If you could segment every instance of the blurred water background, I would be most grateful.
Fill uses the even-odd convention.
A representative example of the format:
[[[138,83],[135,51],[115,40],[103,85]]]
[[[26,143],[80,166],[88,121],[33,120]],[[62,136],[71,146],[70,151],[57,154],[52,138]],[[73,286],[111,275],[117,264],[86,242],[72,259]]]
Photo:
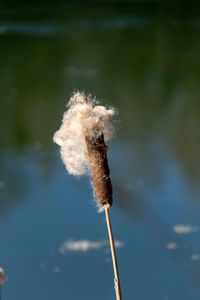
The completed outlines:
[[[6,271],[8,279],[2,290],[2,300],[19,299],[23,300],[84,299],[115,299],[113,284],[113,274],[104,215],[97,212],[88,178],[75,178],[68,175],[61,161],[58,147],[52,143],[53,132],[59,128],[65,106],[74,89],[82,90],[95,96],[106,104],[115,106],[118,110],[117,133],[110,144],[109,160],[114,191],[114,204],[111,214],[117,249],[124,300],[200,299],[200,145],[200,80],[200,5],[193,1],[164,2],[90,1],[8,1],[2,0],[0,4],[0,238],[0,264]]]

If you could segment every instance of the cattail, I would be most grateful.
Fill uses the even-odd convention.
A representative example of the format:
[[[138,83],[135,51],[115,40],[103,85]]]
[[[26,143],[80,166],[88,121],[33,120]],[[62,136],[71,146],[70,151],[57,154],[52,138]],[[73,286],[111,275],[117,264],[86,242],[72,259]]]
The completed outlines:
[[[92,175],[96,192],[97,199],[99,204],[99,206],[109,205],[110,207],[112,204],[112,186],[110,176],[110,172],[108,163],[107,158],[107,151],[108,147],[106,145],[104,141],[104,137],[103,132],[99,132],[98,130],[94,131],[93,135],[87,134],[85,136],[87,146],[90,165]]]
[[[109,168],[107,160],[107,156],[108,146],[106,146],[105,141],[108,141],[112,136],[114,131],[110,119],[114,114],[115,112],[113,108],[107,109],[103,106],[97,105],[88,97],[88,98],[83,94],[78,92],[73,95],[68,105],[68,109],[64,114],[61,127],[54,135],[54,141],[61,146],[61,156],[66,168],[69,173],[75,175],[92,174],[95,190],[97,200],[100,207],[106,204],[110,206],[112,205],[112,187]]]
[[[113,108],[106,109],[104,106],[96,105],[95,101],[81,93],[77,92],[71,98],[68,105],[68,110],[64,113],[61,127],[54,135],[53,139],[61,148],[61,156],[67,170],[70,174],[77,175],[89,174],[92,176],[93,180],[96,197],[100,208],[105,210],[106,219],[109,236],[115,277],[114,280],[117,300],[122,300],[121,291],[117,264],[114,243],[109,214],[109,207],[112,206],[112,186],[110,176],[110,172],[107,157],[108,146],[105,144],[113,135],[114,130],[110,119],[114,116],[115,112]]]

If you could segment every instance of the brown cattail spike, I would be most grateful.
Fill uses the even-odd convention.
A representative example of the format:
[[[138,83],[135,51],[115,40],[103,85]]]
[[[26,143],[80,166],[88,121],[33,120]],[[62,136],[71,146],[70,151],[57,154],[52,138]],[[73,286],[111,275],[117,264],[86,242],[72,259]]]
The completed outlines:
[[[96,191],[96,195],[100,206],[102,206],[107,205],[112,206],[112,186],[110,176],[110,172],[107,157],[107,151],[108,147],[106,145],[104,141],[104,136],[102,132],[97,129],[98,130],[94,130],[91,135],[91,133],[85,135],[85,138],[87,146],[90,164],[94,185]]]

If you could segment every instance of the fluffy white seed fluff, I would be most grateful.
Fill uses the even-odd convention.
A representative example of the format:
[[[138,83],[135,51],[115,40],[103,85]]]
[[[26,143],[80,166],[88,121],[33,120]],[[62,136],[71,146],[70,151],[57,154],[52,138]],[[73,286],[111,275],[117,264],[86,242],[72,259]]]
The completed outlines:
[[[99,130],[100,133],[103,132],[105,141],[107,141],[112,137],[113,133],[113,127],[109,119],[115,114],[114,108],[107,109],[103,106],[97,105],[96,106],[94,100],[90,99],[90,97],[86,97],[83,93],[76,92],[71,98],[67,106],[68,110],[64,113],[61,126],[59,130],[55,132],[53,139],[61,148],[61,156],[67,170],[70,174],[77,175],[82,175],[87,173],[89,169],[89,160],[85,138],[85,134],[93,134],[94,130]]]

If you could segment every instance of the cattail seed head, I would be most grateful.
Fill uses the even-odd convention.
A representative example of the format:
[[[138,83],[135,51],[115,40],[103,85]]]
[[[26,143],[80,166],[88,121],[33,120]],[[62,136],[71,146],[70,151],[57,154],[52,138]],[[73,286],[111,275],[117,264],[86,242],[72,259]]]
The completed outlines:
[[[71,98],[68,105],[68,109],[64,114],[61,127],[54,135],[54,140],[61,148],[61,156],[68,172],[74,175],[81,175],[91,173],[93,178],[97,198],[100,206],[107,205],[112,206],[112,187],[110,177],[110,173],[107,158],[107,152],[108,148],[104,142],[107,141],[112,137],[114,131],[110,119],[115,113],[114,108],[107,109],[103,106],[99,105],[95,105],[94,101],[90,97],[86,97],[83,93],[77,92]]]
[[[85,136],[87,146],[90,165],[92,175],[96,192],[97,199],[99,203],[100,206],[108,205],[111,206],[112,204],[112,186],[110,176],[110,172],[108,163],[107,158],[107,147],[104,141],[104,136],[102,132],[94,131],[93,135],[87,134]]]
[[[6,282],[7,277],[2,267],[0,267],[0,285],[4,284],[5,280]]]

